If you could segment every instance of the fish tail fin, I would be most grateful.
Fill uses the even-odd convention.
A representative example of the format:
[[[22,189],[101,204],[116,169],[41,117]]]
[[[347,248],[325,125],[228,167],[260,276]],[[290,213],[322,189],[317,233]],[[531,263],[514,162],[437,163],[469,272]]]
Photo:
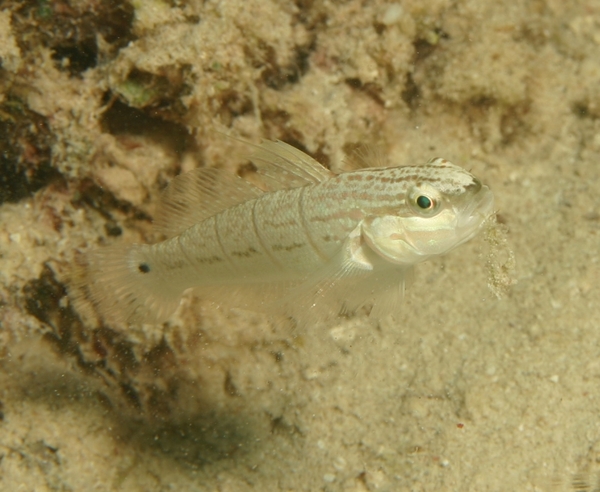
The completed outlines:
[[[75,303],[84,299],[91,302],[97,315],[107,321],[133,323],[158,323],[164,321],[176,310],[183,290],[171,287],[154,267],[151,245],[135,244],[128,247],[116,246],[102,248],[88,253],[77,259],[77,263],[72,273],[70,292]]]

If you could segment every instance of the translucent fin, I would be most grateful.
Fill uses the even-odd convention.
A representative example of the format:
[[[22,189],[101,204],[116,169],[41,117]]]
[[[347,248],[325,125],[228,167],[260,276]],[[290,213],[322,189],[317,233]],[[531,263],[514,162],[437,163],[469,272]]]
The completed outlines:
[[[342,312],[347,298],[358,281],[368,277],[369,271],[361,268],[360,264],[349,258],[345,251],[341,251],[326,264],[303,279],[294,281],[203,287],[194,289],[195,294],[204,299],[214,302],[223,307],[235,307],[264,313],[268,315],[292,317],[301,325],[314,324],[333,318]]]
[[[250,157],[251,161],[256,165],[270,191],[300,187],[310,184],[315,184],[329,179],[335,175],[314,159],[298,149],[281,141],[264,141],[256,150]]]
[[[390,269],[371,271],[358,270],[354,267],[335,266],[331,264],[300,282],[237,285],[233,286],[213,286],[209,288],[195,288],[194,292],[198,297],[215,303],[224,308],[240,308],[276,317],[292,317],[299,326],[310,326],[325,322],[343,314],[353,314],[363,307],[370,308],[369,316],[374,319],[382,319],[390,315],[397,315],[400,310],[405,290],[412,276],[412,269]]]
[[[93,304],[97,314],[107,322],[150,323],[162,322],[174,312],[178,305],[183,292],[179,289],[172,289],[157,273],[141,268],[151,259],[149,246],[145,245],[119,246],[115,245],[97,250],[85,255],[82,262],[73,270],[70,293],[75,303],[85,299]]]
[[[369,316],[374,319],[382,319],[390,315],[397,316],[400,310],[406,289],[412,282],[414,278],[414,268],[394,266],[389,264],[377,266],[370,275],[354,285],[350,295],[346,298],[345,309],[349,312],[354,312],[361,307],[371,305],[371,310]]]
[[[282,298],[298,283],[279,282],[281,283],[255,283],[239,285],[215,285],[208,287],[197,287],[193,288],[193,294],[200,298],[214,303],[224,308],[231,309],[231,308],[242,309],[275,316],[284,316],[290,314],[287,309],[281,302]]]
[[[331,318],[341,314],[354,313],[363,306],[372,305],[370,317],[379,319],[398,312],[406,286],[412,279],[412,268],[392,265],[378,256],[369,248],[362,244],[360,237],[350,237],[348,242],[338,255],[323,268],[306,278],[300,285],[293,287],[283,300],[289,307],[294,316],[299,320],[306,319],[310,322]]]
[[[374,168],[387,167],[387,163],[386,154],[382,145],[376,144],[360,144],[346,154],[346,158],[345,160],[348,168],[354,170],[370,168]]]
[[[384,270],[364,271],[352,274],[340,271],[338,275],[320,283],[310,292],[304,296],[305,302],[299,303],[304,306],[301,310],[294,309],[295,317],[304,318],[308,316],[314,320],[328,319],[343,314],[350,314],[354,313],[364,306],[371,306],[370,316],[375,319],[381,319],[398,313],[404,296],[404,290],[411,275],[412,269],[391,269],[389,267]]]
[[[161,200],[155,220],[155,226],[159,232],[171,237],[181,234],[186,229],[228,208],[261,195],[262,191],[238,176],[219,169],[209,168],[201,168],[181,175],[173,179],[163,194]]]
[[[278,298],[270,305],[264,307],[271,310],[283,309],[301,324],[311,324],[334,317],[342,312],[357,283],[369,277],[372,272],[373,265],[369,256],[373,253],[369,250],[365,250],[360,235],[360,226],[350,234],[348,239],[338,252],[325,264],[294,285],[290,284],[287,289],[280,289]]]
[[[301,309],[293,308],[294,317],[301,321],[305,319],[311,323],[332,318],[347,312],[353,312],[363,304],[363,300],[348,307],[348,301],[354,294],[355,287],[369,278],[371,272],[358,270],[354,267],[343,266],[334,273],[311,287],[310,281],[295,290],[293,296],[302,300],[299,305]],[[296,293],[303,293],[298,297]]]

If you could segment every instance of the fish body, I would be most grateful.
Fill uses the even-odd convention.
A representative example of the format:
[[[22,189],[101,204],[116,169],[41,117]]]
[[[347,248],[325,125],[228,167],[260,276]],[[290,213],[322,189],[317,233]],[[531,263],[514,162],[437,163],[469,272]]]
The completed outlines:
[[[252,158],[265,181],[267,190],[262,190],[235,176],[227,176],[215,169],[201,169],[176,178],[165,195],[159,225],[170,237],[158,244],[108,248],[89,255],[86,267],[86,295],[106,316],[131,322],[163,320],[173,312],[185,290],[196,287],[207,298],[257,309],[288,311],[300,317],[310,314],[314,320],[347,311],[353,311],[367,302],[373,304],[372,315],[384,316],[395,311],[401,299],[406,280],[415,264],[445,253],[473,237],[493,211],[493,197],[489,189],[467,171],[442,159],[433,159],[423,166],[368,168],[335,175],[302,152],[281,142],[265,142]]]

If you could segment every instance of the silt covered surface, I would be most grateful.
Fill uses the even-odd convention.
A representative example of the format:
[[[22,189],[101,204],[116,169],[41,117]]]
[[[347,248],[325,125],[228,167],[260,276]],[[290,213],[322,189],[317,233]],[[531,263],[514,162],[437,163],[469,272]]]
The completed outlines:
[[[542,491],[595,490],[598,486],[600,312],[600,170],[600,8],[594,1],[544,1],[500,3],[483,1],[329,2],[325,1],[71,2],[3,2],[0,16],[0,490],[347,490],[523,490]],[[150,225],[161,191],[175,174],[200,166],[224,167],[232,172],[250,173],[243,146],[220,132],[258,143],[260,138],[281,139],[301,148],[335,171],[349,169],[352,153],[363,144],[379,145],[388,165],[415,164],[439,155],[471,170],[495,191],[499,219],[509,231],[499,256],[514,252],[513,284],[499,300],[487,288],[491,260],[482,237],[446,256],[419,266],[399,319],[374,322],[362,315],[302,329],[246,311],[223,311],[189,295],[176,315],[164,326],[109,326],[67,297],[70,267],[82,252],[98,246],[156,239]]]

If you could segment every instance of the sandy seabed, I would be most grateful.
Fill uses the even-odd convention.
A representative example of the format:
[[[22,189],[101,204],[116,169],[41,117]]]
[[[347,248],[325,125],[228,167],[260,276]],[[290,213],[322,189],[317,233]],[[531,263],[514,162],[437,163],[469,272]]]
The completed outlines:
[[[447,491],[593,491],[600,487],[600,2],[537,0],[508,2],[473,0],[368,1],[284,0],[45,2],[5,0],[0,7],[0,490],[7,491]],[[374,322],[361,315],[303,329],[243,311],[224,312],[190,296],[166,325],[131,328],[107,325],[68,299],[69,267],[79,253],[99,245],[154,240],[150,226],[160,191],[175,174],[202,165],[247,170],[243,147],[217,132],[225,132],[256,143],[262,138],[286,140],[338,172],[346,168],[345,156],[366,143],[381,147],[389,165],[419,163],[439,155],[470,169],[494,190],[500,222],[510,231],[496,254],[514,253],[513,283],[499,300],[488,289],[490,261],[502,264],[507,258],[490,258],[481,237],[444,257],[419,266],[399,319]]]

